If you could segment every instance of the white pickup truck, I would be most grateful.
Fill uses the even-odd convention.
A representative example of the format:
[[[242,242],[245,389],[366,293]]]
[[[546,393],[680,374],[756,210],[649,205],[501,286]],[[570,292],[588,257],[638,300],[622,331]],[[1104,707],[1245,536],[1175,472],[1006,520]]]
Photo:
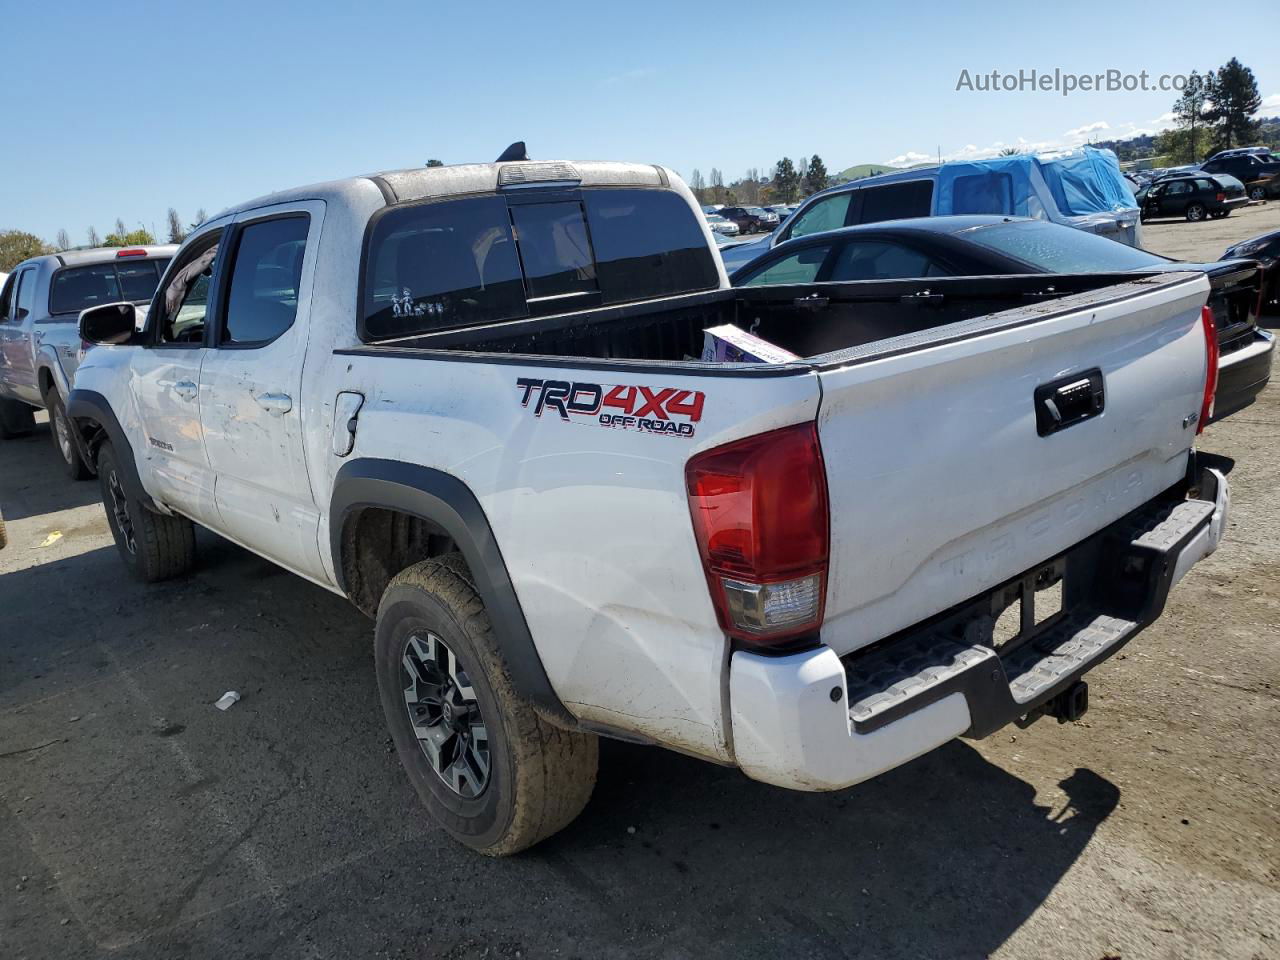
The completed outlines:
[[[1191,450],[1213,402],[1216,343],[1203,273],[934,279],[731,289],[690,190],[668,169],[638,164],[513,161],[383,173],[279,193],[224,212],[192,234],[166,271],[141,332],[130,304],[86,310],[80,332],[93,343],[68,406],[85,461],[95,466],[120,555],[144,581],[179,575],[193,564],[195,522],[350,600],[375,620],[375,663],[383,707],[402,762],[428,808],[452,836],[490,855],[516,852],[567,825],[587,802],[595,779],[598,734],[660,745],[740,769],[755,779],[799,790],[837,790],[878,774],[959,736],[977,737],[1046,714],[1071,720],[1086,707],[1082,676],[1158,617],[1171,586],[1220,542],[1228,507],[1228,483]],[[704,329],[732,323],[793,353],[794,362],[702,362]]]

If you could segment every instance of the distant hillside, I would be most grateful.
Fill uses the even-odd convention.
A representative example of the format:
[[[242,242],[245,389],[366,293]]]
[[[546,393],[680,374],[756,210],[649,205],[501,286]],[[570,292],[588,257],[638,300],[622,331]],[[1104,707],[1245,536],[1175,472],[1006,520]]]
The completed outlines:
[[[842,182],[894,171],[900,168],[879,164],[860,164],[844,169],[833,175],[831,179]]]

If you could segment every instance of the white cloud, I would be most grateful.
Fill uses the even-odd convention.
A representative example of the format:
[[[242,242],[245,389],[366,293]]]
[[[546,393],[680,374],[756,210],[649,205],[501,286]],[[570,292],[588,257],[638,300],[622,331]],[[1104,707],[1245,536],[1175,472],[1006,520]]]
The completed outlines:
[[[1095,122],[1078,127],[1068,131],[1063,135],[1068,139],[1075,139],[1082,140],[1087,139],[1089,134],[1091,134],[1111,129],[1109,124],[1106,121],[1100,120]]]
[[[1258,114],[1266,115],[1280,111],[1280,93],[1275,93],[1264,98],[1260,108]]]
[[[911,166],[929,161],[934,158],[928,154],[909,151],[887,161],[886,165],[891,166]]]
[[[1159,116],[1151,120],[1150,123],[1157,126],[1171,124],[1176,118],[1174,113],[1170,111],[1162,114]]]

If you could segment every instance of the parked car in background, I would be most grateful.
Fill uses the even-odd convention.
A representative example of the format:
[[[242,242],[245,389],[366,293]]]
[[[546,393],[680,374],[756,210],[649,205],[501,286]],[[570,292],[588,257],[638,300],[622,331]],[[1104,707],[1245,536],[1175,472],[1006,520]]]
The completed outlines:
[[[1249,147],[1232,148],[1220,151],[1211,156],[1206,162],[1211,162],[1219,159],[1244,155],[1253,155],[1268,161],[1276,159],[1273,148],[1266,146],[1251,146]]]
[[[1256,201],[1280,196],[1280,161],[1268,153],[1243,152],[1229,155],[1217,155],[1202,165],[1201,169],[1206,173],[1217,175],[1229,175],[1245,185],[1249,199]]]
[[[771,231],[777,228],[780,220],[778,213],[771,208],[767,207],[753,207],[748,209],[755,213],[759,219],[761,228],[766,231]]]
[[[1228,175],[1184,174],[1160,178],[1148,188],[1142,199],[1141,215],[1144,222],[1159,218],[1184,218],[1190,222],[1199,222],[1211,217],[1218,218],[1227,216],[1234,210],[1249,203],[1243,183]]]
[[[1263,306],[1273,312],[1280,312],[1280,230],[1255,237],[1232,246],[1224,252],[1222,260],[1233,260],[1243,258],[1257,260],[1263,268]]]
[[[1276,338],[1257,326],[1261,286],[1266,276],[1252,260],[1258,257],[1203,263],[1180,262],[1064,226],[1035,220],[991,217],[934,217],[846,228],[789,241],[731,274],[731,282],[738,287],[983,275],[1200,271],[1208,275],[1211,287],[1207,304],[1213,313],[1219,350],[1217,402],[1212,419],[1219,420],[1253,402],[1269,380]]]
[[[1031,217],[1060,223],[1136,246],[1140,245],[1139,209],[1112,152],[1087,147],[1064,155],[1042,158],[1027,154],[970,162],[954,162],[869,177],[835,186],[806,199],[778,230],[762,240],[729,248],[723,252],[726,266],[734,270],[774,246],[795,237],[853,225],[905,218],[968,214],[994,214]]]
[[[708,214],[705,218],[712,231],[718,234],[734,237],[738,236],[740,232],[738,225],[733,221],[726,218],[718,214]]]
[[[52,436],[68,473],[75,480],[90,476],[71,437],[64,411],[80,356],[81,346],[77,323],[81,310],[121,300],[140,305],[150,302],[160,277],[177,247],[171,244],[140,247],[79,250],[32,258],[17,265],[0,290],[0,436],[7,438],[27,434],[34,428],[33,411],[44,407],[49,413]]]
[[[492,856],[514,853],[565,827],[584,807],[595,783],[600,734],[674,748],[792,790],[840,790],[960,737],[982,738],[1013,722],[1079,718],[1089,702],[1082,677],[1156,621],[1175,582],[1217,547],[1229,522],[1229,482],[1192,449],[1214,399],[1213,330],[1202,309],[1210,286],[1203,274],[974,277],[825,285],[826,297],[798,302],[796,287],[730,288],[690,191],[672,171],[649,164],[516,161],[397,171],[299,188],[238,205],[198,228],[177,253],[140,332],[132,304],[97,306],[81,316],[84,338],[105,345],[87,354],[69,404],[78,442],[99,473],[107,520],[122,563],[145,582],[181,575],[194,563],[196,522],[349,600],[375,620],[372,670],[394,747],[416,792],[450,836]],[[737,323],[789,352],[773,364],[701,359],[709,332]],[[1006,608],[1021,625],[1011,638],[994,630]],[[223,305],[205,314],[201,282]]]
[[[756,233],[763,229],[759,208],[728,206],[719,209],[719,215],[735,223],[742,234]]]

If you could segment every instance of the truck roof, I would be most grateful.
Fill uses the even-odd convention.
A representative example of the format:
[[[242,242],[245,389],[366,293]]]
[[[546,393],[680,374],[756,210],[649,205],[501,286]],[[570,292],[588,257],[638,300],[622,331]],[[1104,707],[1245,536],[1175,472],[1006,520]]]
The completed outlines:
[[[170,257],[179,249],[177,244],[165,244],[161,245],[145,245],[121,247],[104,247],[67,250],[52,254],[29,258],[23,264],[51,264],[55,266],[84,265],[114,261],[122,250],[145,250],[145,259],[160,257]]]
[[[657,165],[615,162],[543,161],[511,161],[498,163],[476,163],[403,169],[357,176],[290,189],[262,196],[221,211],[214,219],[273,204],[308,199],[344,201],[365,190],[370,183],[380,189],[387,204],[399,202],[494,192],[501,186],[510,189],[525,185],[569,183],[586,187],[661,187],[669,184],[669,175],[665,169]]]

